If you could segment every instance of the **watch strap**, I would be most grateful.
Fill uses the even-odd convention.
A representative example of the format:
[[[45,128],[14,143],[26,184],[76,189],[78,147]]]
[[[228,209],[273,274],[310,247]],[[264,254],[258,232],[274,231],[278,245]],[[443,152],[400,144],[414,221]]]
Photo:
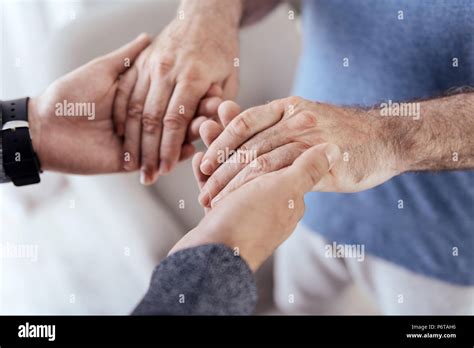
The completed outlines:
[[[2,126],[11,121],[28,121],[28,104],[29,98],[22,98],[20,99],[12,100],[8,101],[4,101],[0,102],[2,109]]]
[[[2,117],[2,136],[3,158],[3,167],[6,174],[16,186],[20,186],[32,184],[40,182],[39,171],[40,173],[40,164],[33,148],[28,125],[28,98],[0,102]]]

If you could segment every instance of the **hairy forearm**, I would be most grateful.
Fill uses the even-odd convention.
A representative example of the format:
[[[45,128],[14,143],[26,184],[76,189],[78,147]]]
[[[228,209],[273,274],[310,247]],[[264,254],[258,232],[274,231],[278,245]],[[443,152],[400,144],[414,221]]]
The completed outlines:
[[[446,97],[433,99],[419,102],[419,117],[398,117],[382,118],[381,122],[384,138],[388,139],[389,145],[394,151],[400,171],[450,170],[469,169],[474,168],[474,92],[458,94]]]
[[[215,20],[222,20],[235,27],[248,25],[256,22],[272,11],[282,0],[182,0],[179,10],[186,16],[187,13],[191,13],[192,15],[197,17],[201,16],[209,18],[210,15]]]

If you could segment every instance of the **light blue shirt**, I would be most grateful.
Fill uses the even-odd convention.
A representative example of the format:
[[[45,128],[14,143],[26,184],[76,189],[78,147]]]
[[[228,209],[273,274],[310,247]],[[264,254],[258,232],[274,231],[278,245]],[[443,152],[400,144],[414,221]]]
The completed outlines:
[[[309,99],[341,105],[378,105],[386,100],[401,101],[438,96],[455,87],[474,85],[474,0],[397,0],[305,0],[303,4],[303,49],[294,94]],[[306,196],[307,208],[303,222],[332,242],[365,245],[366,252],[395,263],[417,273],[462,285],[474,285],[474,171],[458,171],[456,172],[404,174],[376,188],[356,194],[311,193]],[[344,67],[344,58],[348,66]]]

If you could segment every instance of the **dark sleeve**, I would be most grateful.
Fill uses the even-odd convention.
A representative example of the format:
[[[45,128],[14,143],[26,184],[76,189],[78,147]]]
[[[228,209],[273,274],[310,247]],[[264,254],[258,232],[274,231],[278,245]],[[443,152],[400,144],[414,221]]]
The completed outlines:
[[[137,315],[250,315],[255,309],[257,298],[257,290],[252,271],[240,256],[235,256],[233,250],[225,245],[216,244],[214,245],[205,245],[182,250],[171,255],[161,262],[154,270],[149,289],[146,294],[132,314]]]

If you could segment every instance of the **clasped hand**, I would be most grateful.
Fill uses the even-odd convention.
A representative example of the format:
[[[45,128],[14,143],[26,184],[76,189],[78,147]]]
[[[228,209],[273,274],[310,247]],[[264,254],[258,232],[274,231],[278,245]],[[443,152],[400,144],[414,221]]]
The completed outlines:
[[[136,170],[145,165],[151,155],[158,162],[159,143],[148,136],[151,129],[157,134],[161,127],[158,123],[150,122],[147,118],[143,118],[143,127],[144,137],[136,139],[134,130],[142,130],[140,123],[136,123],[136,117],[132,114],[126,118],[126,127],[121,123],[123,94],[130,81],[130,75],[136,71],[136,65],[150,47],[150,39],[145,33],[134,40],[117,50],[94,60],[55,81],[38,97],[30,99],[29,110],[30,130],[34,148],[39,157],[42,169],[77,174],[94,174],[119,172],[125,170]],[[222,91],[218,85],[212,85],[198,102],[192,117],[184,129],[183,137],[174,146],[180,160],[188,158],[196,151],[191,143],[199,137],[199,125],[208,118],[217,117],[217,108],[221,101]],[[95,114],[93,118],[57,114],[58,106],[66,103],[73,105],[93,105]],[[151,171],[142,172],[142,182],[149,184],[156,180],[157,163]],[[164,91],[156,90],[152,95],[158,95]],[[166,137],[176,142],[176,136]],[[138,154],[141,149],[141,160]]]
[[[118,50],[94,60],[57,80],[39,97],[31,99],[29,105],[30,129],[34,148],[38,155],[43,169],[68,173],[85,174],[109,173],[122,171],[125,163],[129,170],[139,168],[143,161],[133,160],[127,162],[127,147],[132,139],[127,135],[128,122],[137,120],[125,118],[125,131],[117,123],[117,105],[124,81],[120,78],[131,71],[124,62],[133,62],[150,47],[150,39],[145,35],[141,35]],[[339,149],[336,145],[320,144],[310,149],[310,145],[296,148],[300,151],[308,149],[296,162],[291,156],[286,163],[245,184],[238,190],[229,190],[225,204],[220,204],[209,212],[199,225],[189,233],[173,248],[172,252],[184,248],[206,243],[221,243],[238,248],[240,254],[254,271],[293,230],[304,210],[303,195],[320,181],[340,157]],[[224,138],[235,133],[247,112],[241,113],[238,105],[230,101],[221,103],[222,90],[214,84],[200,101],[195,114],[186,129],[186,140],[180,139],[175,145],[181,159],[189,157],[194,151],[191,141],[201,136],[205,144],[211,146],[205,157],[209,159],[213,151],[225,143]],[[56,105],[66,103],[93,103],[95,113],[94,117],[59,117],[55,113]],[[211,176],[212,180],[200,170],[209,173],[208,168],[202,165],[203,153],[197,153],[193,161],[194,172],[199,186],[207,191],[216,181],[217,173]],[[150,150],[157,151],[157,141],[132,143],[144,153]],[[257,124],[247,135],[263,130]],[[240,142],[233,141],[235,148]],[[131,127],[140,127],[137,123]],[[289,152],[293,156],[297,152]]]

